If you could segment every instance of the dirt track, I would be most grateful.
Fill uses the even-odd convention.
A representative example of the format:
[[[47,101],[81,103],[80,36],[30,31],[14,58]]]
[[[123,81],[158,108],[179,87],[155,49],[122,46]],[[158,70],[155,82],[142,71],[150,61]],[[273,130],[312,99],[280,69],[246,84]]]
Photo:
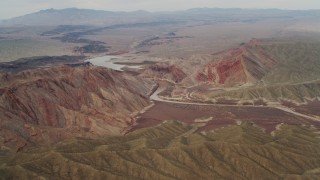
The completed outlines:
[[[208,130],[228,126],[228,125],[246,121],[253,122],[263,128],[268,132],[274,131],[277,125],[283,123],[293,125],[301,124],[312,125],[320,127],[320,120],[314,117],[299,113],[283,106],[271,106],[235,105],[214,104],[193,102],[184,102],[165,99],[161,99],[158,94],[165,89],[162,85],[149,98],[154,101],[155,105],[139,115],[134,126],[131,127],[130,130],[156,125],[166,120],[178,120],[190,124],[195,124],[195,119],[212,117],[212,120],[208,122],[197,131]]]

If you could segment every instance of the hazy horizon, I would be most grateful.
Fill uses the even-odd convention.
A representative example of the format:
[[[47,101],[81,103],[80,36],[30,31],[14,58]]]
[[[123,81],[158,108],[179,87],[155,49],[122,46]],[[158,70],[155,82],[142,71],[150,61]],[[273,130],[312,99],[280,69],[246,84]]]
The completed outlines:
[[[235,2],[230,0],[221,1],[219,0],[177,0],[173,1],[165,0],[161,1],[149,0],[109,0],[105,1],[101,0],[94,0],[90,1],[80,0],[55,0],[50,2],[39,0],[12,0],[10,1],[0,2],[0,19],[7,19],[31,13],[46,9],[52,9],[50,8],[59,9],[72,8],[101,10],[112,11],[134,11],[143,10],[152,12],[165,11],[172,11],[185,10],[195,8],[232,8],[255,9],[273,9],[296,10],[303,10],[320,9],[320,1],[312,0],[307,0],[303,2],[296,0],[262,0],[258,1],[248,0],[239,0]],[[179,7],[175,5],[179,3]]]

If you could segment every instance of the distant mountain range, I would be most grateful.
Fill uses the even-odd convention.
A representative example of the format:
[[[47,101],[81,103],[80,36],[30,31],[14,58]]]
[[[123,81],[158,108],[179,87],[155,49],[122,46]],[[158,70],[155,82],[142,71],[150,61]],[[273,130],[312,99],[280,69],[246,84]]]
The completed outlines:
[[[132,22],[141,21],[148,21],[151,13],[145,11],[123,12],[116,12],[97,10],[83,9],[70,8],[66,9],[52,9],[42,10],[37,12],[14,18],[6,20],[3,20],[1,24],[9,26],[24,25],[62,25],[66,24],[71,25],[77,25],[81,24],[92,25],[97,25],[116,24],[116,22],[125,22],[134,21]]]
[[[0,25],[5,26],[45,26],[68,25],[111,25],[118,24],[144,22],[167,21],[221,21],[231,22],[234,21],[243,21],[248,22],[271,18],[296,18],[309,16],[314,17],[320,17],[320,10],[290,10],[268,9],[240,9],[202,8],[191,9],[183,11],[161,12],[134,11],[130,12],[116,12],[100,10],[69,8],[66,9],[51,9],[43,10],[22,16],[0,21]]]

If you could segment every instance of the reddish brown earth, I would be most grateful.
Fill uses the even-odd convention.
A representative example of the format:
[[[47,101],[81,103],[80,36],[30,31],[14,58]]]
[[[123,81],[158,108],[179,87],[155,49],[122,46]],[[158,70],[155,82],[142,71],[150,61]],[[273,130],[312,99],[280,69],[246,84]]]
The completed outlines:
[[[82,67],[74,68],[62,66],[63,67],[29,70],[14,74],[0,74],[0,137],[3,146],[19,150],[26,146],[45,145],[49,145],[67,138],[76,137],[93,137],[111,134],[120,134],[131,122],[130,114],[143,108],[150,103],[147,96],[150,92],[150,87],[153,87],[150,82],[119,72],[99,67]]]
[[[224,84],[229,85],[242,84],[260,79],[269,71],[276,62],[276,61],[266,54],[262,48],[259,44],[258,40],[253,39],[248,43],[243,45],[238,48],[233,49],[226,51],[221,52],[214,55],[214,59],[209,63],[196,75],[196,79],[201,82],[211,82],[217,84]]]
[[[297,112],[304,114],[313,116],[317,116],[320,117],[320,102],[319,100],[307,101],[306,104],[303,104],[299,105],[288,101],[284,101],[283,99],[282,104],[283,105],[292,109]]]
[[[239,102],[236,100],[231,100],[223,98],[220,98],[216,100],[216,104],[222,104],[231,105],[235,105]]]
[[[268,132],[274,131],[277,125],[283,123],[293,125],[299,125],[303,124],[308,125],[312,125],[320,127],[320,122],[313,121],[290,114],[281,110],[269,107],[252,107],[220,106],[190,105],[178,104],[162,102],[156,102],[154,106],[146,112],[139,117],[136,122],[137,124],[130,129],[130,131],[141,128],[153,126],[161,123],[166,120],[178,120],[189,124],[194,123],[195,119],[212,117],[214,118],[204,126],[199,129],[200,131],[205,130],[209,130],[227,126],[232,124],[236,124],[237,121],[245,121],[252,122],[263,128]]]
[[[158,63],[156,64],[150,65],[142,74],[141,76],[145,77],[158,78],[165,79],[173,81],[177,83],[182,81],[187,75],[178,67],[175,65],[171,65],[167,63]]]

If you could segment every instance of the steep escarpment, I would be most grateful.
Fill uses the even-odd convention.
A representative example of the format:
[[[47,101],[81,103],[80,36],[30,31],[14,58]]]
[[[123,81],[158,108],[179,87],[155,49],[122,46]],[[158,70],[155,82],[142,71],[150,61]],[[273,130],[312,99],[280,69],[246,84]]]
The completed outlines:
[[[182,70],[176,65],[172,65],[168,63],[159,63],[151,65],[141,74],[142,77],[153,78],[164,79],[178,83],[182,81],[187,76],[185,72]]]
[[[196,80],[200,82],[208,82],[213,83],[219,85],[223,85],[230,86],[248,83],[255,82],[265,76],[276,63],[276,61],[265,53],[258,41],[254,39],[248,43],[243,45],[238,48],[233,49],[226,51],[221,52],[214,55],[213,60],[210,61],[201,68],[196,76]]]
[[[235,72],[226,78],[230,80],[233,79],[238,78],[237,82],[242,83],[246,82],[246,76],[239,76],[245,74],[240,71],[233,71],[239,67],[244,67],[250,76],[250,77],[254,77],[252,82],[257,82],[252,86],[234,87],[230,89],[221,91],[207,91],[203,93],[201,91],[193,96],[203,97],[206,96],[210,99],[215,99],[222,98],[245,101],[251,101],[259,99],[263,99],[267,101],[280,103],[284,100],[291,101],[297,103],[306,103],[310,100],[316,99],[320,97],[319,83],[320,71],[319,72],[320,64],[320,52],[320,43],[314,42],[297,42],[285,41],[275,42],[271,40],[270,41],[259,44],[252,48],[247,48],[246,56],[242,56],[242,62],[241,66],[234,63],[230,71]]]
[[[94,137],[102,135],[115,134],[121,134],[122,130],[128,126],[131,122],[130,114],[140,110],[149,104],[148,97],[145,96],[150,92],[151,82],[127,75],[123,73],[99,67],[79,67],[75,68],[63,66],[60,67],[24,71],[16,74],[0,74],[0,134],[2,146],[12,148],[18,150],[26,146],[43,145],[54,143],[64,139],[77,136],[80,137]]]

